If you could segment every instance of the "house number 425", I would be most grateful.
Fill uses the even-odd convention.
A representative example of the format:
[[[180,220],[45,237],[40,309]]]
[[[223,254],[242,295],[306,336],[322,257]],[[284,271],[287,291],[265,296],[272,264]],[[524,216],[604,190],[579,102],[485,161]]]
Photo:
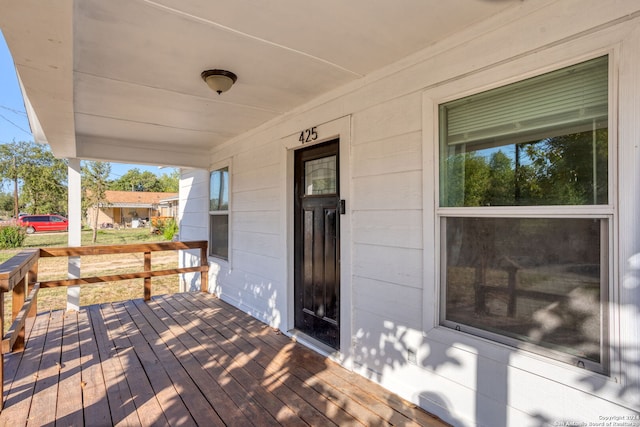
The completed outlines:
[[[317,140],[318,138],[317,127],[311,127],[313,128],[306,129],[300,132],[299,140],[302,144]]]

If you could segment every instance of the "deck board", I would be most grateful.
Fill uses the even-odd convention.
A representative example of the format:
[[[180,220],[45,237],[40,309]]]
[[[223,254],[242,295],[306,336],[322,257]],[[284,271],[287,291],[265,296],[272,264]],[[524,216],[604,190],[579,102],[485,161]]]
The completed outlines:
[[[0,414],[0,426],[47,425],[216,426],[276,425],[295,426],[416,425],[442,427],[447,425],[379,386],[298,344],[282,334],[211,295],[198,293],[156,297],[148,302],[138,300],[110,303],[82,308],[79,312],[61,312],[41,313],[36,317],[24,352],[7,355],[4,397],[5,408]]]
[[[7,381],[4,387],[4,408],[0,416],[14,421],[6,425],[14,424],[17,426],[26,424],[32,399],[41,358],[42,357],[46,334],[49,324],[49,320],[48,316],[39,316],[36,320],[34,327],[29,337],[28,344],[24,352],[10,354],[5,356],[6,364],[14,363],[14,361],[8,359],[16,359],[15,366],[16,371],[12,378],[6,378]]]
[[[94,329],[89,316],[87,310],[81,310],[78,314],[78,320],[81,374],[81,388],[82,392],[84,421],[86,425],[93,425],[98,426],[111,424],[111,416],[108,401],[105,397],[106,395],[106,386],[98,353],[97,343],[94,337]]]
[[[260,360],[274,372],[278,374],[289,371],[298,382],[297,390],[303,392],[308,398],[307,402],[319,408],[327,407],[326,415],[339,422],[339,425],[350,424],[376,425],[384,422],[385,420],[356,401],[344,395],[340,386],[330,383],[323,383],[318,381],[318,373],[324,370],[323,363],[331,363],[315,353],[308,352],[308,356],[315,355],[320,363],[313,363],[315,359],[308,357],[297,359],[297,363],[293,364],[289,363],[297,354],[279,351],[284,348],[294,345],[287,337],[274,331],[238,310],[232,308],[227,311],[222,310],[220,315],[226,316],[228,312],[232,315],[226,317],[230,323],[226,325],[217,325],[220,329],[233,324],[232,334],[237,334],[242,328],[245,321],[247,324],[253,339],[246,344],[250,346],[257,346],[264,350],[264,355]],[[304,389],[315,390],[320,399],[315,398]]]
[[[87,308],[93,326],[98,352],[98,356],[101,362],[106,388],[106,396],[108,400],[113,425],[126,426],[142,426],[133,402],[133,398],[126,379],[126,373],[122,368],[117,358],[117,352],[114,344],[110,339],[108,335],[104,319],[99,306],[94,305]]]
[[[213,409],[207,399],[200,391],[189,374],[184,368],[179,359],[179,355],[172,352],[157,332],[138,309],[134,302],[127,302],[125,306],[131,315],[133,322],[140,330],[148,344],[174,385],[177,395],[184,403],[191,416],[198,425],[225,425]]]
[[[144,366],[140,362],[126,334],[123,329],[112,305],[105,305],[101,308],[101,312],[104,317],[107,330],[115,347],[122,370],[127,373],[126,378],[140,421],[143,426],[164,426],[168,423],[144,370]]]
[[[140,362],[144,368],[153,390],[166,418],[169,425],[192,426],[197,425],[179,394],[174,384],[158,358],[156,356],[147,340],[136,326],[133,321],[130,314],[126,309],[123,304],[116,304],[113,307],[130,342],[134,348]]]
[[[58,424],[71,426],[83,424],[82,397],[82,379],[80,361],[79,330],[79,326],[76,312],[69,312],[64,316],[64,320],[62,339],[62,350],[60,366],[60,373],[58,383],[56,410],[56,419]]]
[[[62,333],[63,321],[63,312],[57,311],[52,313],[42,355],[36,377],[36,383],[29,413],[28,424],[36,426],[51,425],[55,422],[55,412],[57,397],[59,376],[61,368]],[[49,408],[45,412],[36,408]]]
[[[229,316],[223,315],[224,310],[217,306],[204,305],[198,298],[182,298],[178,295],[177,299],[185,302],[187,310],[198,312],[205,323],[220,333],[226,339],[220,343],[228,354],[236,353],[250,355],[263,371],[261,376],[266,377],[282,378],[282,385],[286,386],[291,392],[301,398],[304,406],[308,406],[319,412],[323,417],[338,425],[356,425],[361,424],[350,414],[337,405],[319,391],[306,384],[304,379],[312,374],[300,376],[292,375],[290,367],[281,368],[286,362],[281,361],[286,358],[294,344],[289,342],[280,349],[281,355],[276,349],[272,349],[257,338],[262,334],[269,334],[270,329],[263,324],[259,331],[250,332],[235,324],[234,319],[247,317],[247,325],[254,321],[241,311]],[[255,349],[261,349],[257,353]]]
[[[248,420],[260,419],[266,425],[307,425],[301,421],[294,421],[297,416],[280,401],[261,387],[250,387],[256,381],[251,378],[241,365],[231,359],[225,366],[215,359],[220,354],[212,350],[214,346],[212,340],[171,305],[164,301],[156,300],[150,304],[149,308],[159,315],[166,324],[177,330],[175,335],[194,356],[203,367],[209,371],[214,378],[225,383],[224,391],[246,416]]]
[[[206,421],[213,425],[250,425],[250,420],[244,416],[238,407],[227,397],[223,386],[212,377],[209,371],[203,368],[193,356],[187,347],[183,345],[168,325],[158,317],[159,313],[154,312],[147,303],[137,300],[132,303],[155,331],[162,342],[171,352],[165,352],[166,355],[175,356],[171,361],[177,371],[183,372],[186,377],[190,378],[188,394],[183,398],[195,405],[191,412],[194,417],[198,416],[202,420],[195,420],[200,424]]]

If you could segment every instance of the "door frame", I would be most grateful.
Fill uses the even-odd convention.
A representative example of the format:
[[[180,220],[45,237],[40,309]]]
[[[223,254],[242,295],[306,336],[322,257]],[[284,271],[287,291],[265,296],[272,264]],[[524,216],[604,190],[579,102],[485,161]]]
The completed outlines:
[[[282,315],[282,330],[302,343],[350,368],[352,361],[352,316],[351,255],[351,189],[350,164],[351,130],[351,116],[344,117],[325,123],[311,126],[296,132],[282,139],[284,161],[287,166],[282,181],[282,193],[285,194],[283,210],[287,214],[282,216],[281,226],[286,232],[283,244],[286,276],[286,303],[277,305]],[[294,205],[295,201],[294,186],[294,155],[296,150],[334,140],[339,139],[339,169],[340,191],[339,198],[346,203],[345,214],[340,215],[340,319],[340,328],[339,351],[324,345],[294,330],[295,321],[294,274]],[[311,128],[317,135],[316,139],[301,143],[300,135]]]

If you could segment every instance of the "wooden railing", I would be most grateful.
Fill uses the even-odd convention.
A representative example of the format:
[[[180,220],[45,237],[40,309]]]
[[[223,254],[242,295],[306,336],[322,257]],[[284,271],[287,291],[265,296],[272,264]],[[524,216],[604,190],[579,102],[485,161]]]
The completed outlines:
[[[4,371],[4,354],[24,350],[27,319],[35,317],[37,310],[37,296],[39,289],[69,286],[78,286],[134,279],[144,279],[144,299],[148,301],[151,297],[152,278],[156,277],[196,272],[200,272],[201,292],[208,292],[208,284],[207,241],[194,241],[192,242],[165,242],[142,244],[96,246],[78,247],[48,248],[24,250],[0,265],[0,330],[4,331],[5,294],[11,292],[12,296],[12,324],[0,343],[0,411],[2,407]],[[73,279],[38,281],[38,263],[40,258],[53,257],[74,257],[94,255],[127,254],[144,253],[143,271],[139,272],[77,278]],[[200,249],[200,266],[157,270],[151,270],[151,254],[158,251],[189,250]]]

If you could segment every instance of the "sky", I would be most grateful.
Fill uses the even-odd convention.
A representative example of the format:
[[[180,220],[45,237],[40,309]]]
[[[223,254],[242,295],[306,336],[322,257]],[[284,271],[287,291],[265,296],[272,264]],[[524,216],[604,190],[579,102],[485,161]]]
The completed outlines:
[[[19,86],[12,58],[1,31],[0,32],[0,144],[22,141],[33,141],[23,99]],[[137,168],[142,171],[149,171],[159,176],[170,173],[174,170],[169,168],[161,169],[157,166],[111,163],[111,179],[117,179],[126,173],[129,169]]]

